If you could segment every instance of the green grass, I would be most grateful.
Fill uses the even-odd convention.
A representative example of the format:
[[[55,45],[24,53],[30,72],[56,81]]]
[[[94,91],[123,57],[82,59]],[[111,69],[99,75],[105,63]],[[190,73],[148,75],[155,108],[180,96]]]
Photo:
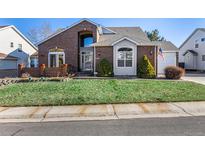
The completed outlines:
[[[0,88],[0,106],[21,106],[56,105],[63,105],[86,104],[94,104],[117,103],[126,103],[149,102],[165,102],[188,101],[200,101],[205,100],[205,86],[191,82],[179,81],[148,80],[71,80],[67,82],[46,82],[26,83],[22,83],[10,85]]]

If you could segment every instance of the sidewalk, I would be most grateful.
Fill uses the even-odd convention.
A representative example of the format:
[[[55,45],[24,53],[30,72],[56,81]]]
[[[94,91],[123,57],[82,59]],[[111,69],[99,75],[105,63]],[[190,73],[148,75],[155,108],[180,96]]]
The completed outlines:
[[[0,123],[9,122],[35,122],[58,121],[67,121],[90,120],[97,120],[120,119],[138,118],[159,117],[173,117],[196,116],[205,116],[205,102],[191,102],[169,103],[147,103],[125,104],[91,105],[66,106],[39,107],[0,107]]]

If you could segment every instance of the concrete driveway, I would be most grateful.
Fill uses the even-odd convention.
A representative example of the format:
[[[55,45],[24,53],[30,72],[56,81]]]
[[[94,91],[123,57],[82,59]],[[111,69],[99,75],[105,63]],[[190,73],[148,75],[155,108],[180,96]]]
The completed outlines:
[[[182,77],[183,80],[190,81],[198,83],[205,85],[205,73],[186,73],[184,77]]]

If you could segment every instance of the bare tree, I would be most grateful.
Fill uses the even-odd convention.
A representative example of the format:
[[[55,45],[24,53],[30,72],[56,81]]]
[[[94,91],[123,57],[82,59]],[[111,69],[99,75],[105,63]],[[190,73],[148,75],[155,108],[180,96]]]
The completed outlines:
[[[35,44],[51,35],[53,33],[51,25],[49,22],[44,22],[39,28],[35,27],[36,28],[31,28],[28,33],[28,36],[31,41]]]
[[[49,22],[44,22],[41,26],[39,30],[41,40],[45,39],[46,38],[52,34],[53,33],[52,30],[51,26]]]
[[[35,44],[39,41],[39,37],[38,34],[39,36],[38,31],[36,28],[33,28],[29,30],[28,35],[29,39]]]

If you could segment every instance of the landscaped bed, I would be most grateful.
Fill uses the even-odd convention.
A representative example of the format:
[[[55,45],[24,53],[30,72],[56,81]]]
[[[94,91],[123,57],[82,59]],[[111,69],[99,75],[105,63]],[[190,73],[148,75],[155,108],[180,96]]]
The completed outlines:
[[[0,106],[28,106],[51,105],[67,105],[90,104],[119,103],[126,103],[149,102],[165,102],[188,101],[200,101],[205,100],[205,86],[198,84],[190,82],[181,81],[157,80],[71,80],[66,82],[39,82],[19,83],[6,86],[0,88]]]

